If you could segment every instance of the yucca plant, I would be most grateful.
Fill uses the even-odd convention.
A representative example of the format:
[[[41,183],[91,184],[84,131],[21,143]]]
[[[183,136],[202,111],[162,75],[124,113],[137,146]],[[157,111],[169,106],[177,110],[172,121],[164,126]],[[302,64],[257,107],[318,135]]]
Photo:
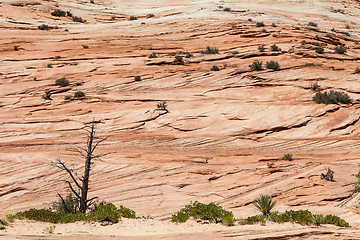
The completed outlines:
[[[269,218],[271,210],[272,210],[276,203],[276,201],[272,199],[272,197],[268,195],[261,195],[261,196],[257,198],[255,204],[254,204],[257,209],[262,213],[265,218]]]

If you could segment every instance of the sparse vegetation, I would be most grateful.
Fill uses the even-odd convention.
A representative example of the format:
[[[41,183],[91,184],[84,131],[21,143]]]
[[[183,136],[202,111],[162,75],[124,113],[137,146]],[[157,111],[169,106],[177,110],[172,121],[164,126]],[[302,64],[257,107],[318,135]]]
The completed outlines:
[[[262,22],[256,22],[256,27],[265,27],[265,24]]]
[[[166,101],[161,101],[163,102],[159,102],[157,105],[157,110],[161,111],[165,111],[168,112],[167,108],[167,104]]]
[[[157,56],[155,52],[154,52],[150,54],[149,57],[150,58],[157,58]]]
[[[355,72],[356,74],[360,74],[360,68],[358,66],[356,69],[355,67]]]
[[[231,10],[231,8],[227,7],[226,7],[222,10],[225,11],[230,12]]]
[[[270,46],[272,51],[281,51],[281,50],[278,46],[274,44],[275,45],[272,45]]]
[[[5,220],[0,219],[0,230],[4,230],[8,224]]]
[[[319,47],[314,51],[319,54],[323,54],[324,52],[324,48],[320,47]]]
[[[42,30],[49,30],[50,29],[48,25],[47,24],[43,24],[37,27],[39,28],[37,29]]]
[[[220,70],[218,66],[214,65],[213,65],[211,69],[211,71],[219,71]]]
[[[139,19],[135,16],[130,16],[129,20],[131,21],[136,20],[137,20]]]
[[[59,86],[64,87],[69,85],[69,81],[64,77],[61,78],[56,80],[55,83],[55,84]]]
[[[51,13],[52,16],[61,17],[65,17],[66,16],[66,12],[62,10],[58,9],[56,9],[52,12]]]
[[[318,24],[314,22],[311,22],[311,20],[308,24],[308,26],[314,27],[318,27]]]
[[[134,218],[132,219],[136,218],[136,214],[135,211],[132,210],[121,205],[120,206],[120,210],[119,208],[120,214],[120,216],[126,218]]]
[[[283,160],[288,161],[293,161],[293,159],[292,154],[288,153],[287,153],[283,155]]]
[[[325,37],[332,39],[333,39],[333,36],[330,34],[326,34]]]
[[[207,45],[206,50],[200,52],[203,54],[218,54],[219,52],[219,51],[216,47],[212,47],[208,46]]]
[[[225,225],[234,225],[236,219],[233,217],[233,213],[225,210],[220,206],[216,205],[215,203],[205,204],[196,201],[193,203],[191,203],[180,210],[180,211],[173,215],[171,221],[174,222],[183,223],[187,221],[191,217],[195,219],[195,220],[206,221],[213,223],[221,223]]]
[[[74,94],[74,98],[81,98],[85,97],[85,93],[81,91],[76,91]]]
[[[333,171],[329,168],[328,168],[326,173],[321,173],[321,179],[324,179],[328,181],[334,181],[333,179],[334,175],[334,171]]]
[[[183,57],[179,55],[177,55],[176,57],[175,55],[174,63],[184,63]]]
[[[313,98],[313,101],[318,104],[337,104],[341,103],[343,104],[347,104],[351,102],[351,97],[347,94],[348,93],[331,90],[330,91],[329,93],[326,91],[322,93],[321,92],[317,92]]]
[[[320,88],[320,84],[319,86],[318,82],[317,82],[313,84],[311,84],[310,89],[314,91],[316,91]]]
[[[261,62],[256,60],[257,61],[255,61],[250,65],[249,66],[252,71],[259,71],[263,70],[262,61]]]
[[[268,33],[268,30],[264,28],[263,28],[261,32],[264,33]]]
[[[305,66],[309,67],[314,66],[322,66],[322,64],[310,63],[305,63]]]
[[[278,62],[276,61],[269,61],[267,62],[266,63],[266,67],[267,69],[271,69],[275,71],[278,71],[280,68],[280,66]]]
[[[90,47],[87,45],[83,45],[81,46],[85,49],[88,49]]]
[[[267,167],[270,168],[275,168],[275,163],[267,163]]]
[[[134,79],[134,81],[141,81],[141,76],[135,76]]]
[[[258,50],[261,52],[265,52],[265,48],[266,49],[264,45],[262,45],[258,47]]]
[[[231,52],[234,56],[235,55],[239,54],[239,51],[233,51]]]
[[[19,46],[17,45],[14,46],[14,51],[19,51]]]
[[[72,16],[72,20],[75,22],[85,23],[84,22],[86,21],[84,20],[80,17],[76,16]]]
[[[148,18],[152,18],[156,16],[155,15],[151,13],[149,15],[148,13],[146,17]]]
[[[277,27],[278,26],[274,23],[273,22],[271,26],[273,27]]]
[[[347,52],[346,48],[342,45],[338,45],[340,46],[336,46],[334,50],[336,52],[334,53],[341,54],[345,54]]]
[[[301,42],[301,46],[302,44],[303,46],[307,44],[306,40],[302,40]]]
[[[262,213],[265,219],[266,219],[270,217],[270,213],[274,206],[275,206],[276,202],[276,201],[273,200],[271,196],[267,195],[262,195],[258,198],[257,198],[255,203],[254,204],[257,209]]]
[[[55,225],[53,225],[46,227],[43,231],[43,233],[48,234],[53,234],[56,227]]]
[[[353,192],[360,192],[360,168],[357,174],[354,174],[354,175],[356,178],[356,180],[354,184],[353,185],[354,187]]]

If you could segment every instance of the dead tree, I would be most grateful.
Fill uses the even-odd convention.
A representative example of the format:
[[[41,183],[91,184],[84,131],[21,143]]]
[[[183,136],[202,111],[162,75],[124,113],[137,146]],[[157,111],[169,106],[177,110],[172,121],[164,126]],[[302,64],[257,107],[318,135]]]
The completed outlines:
[[[59,159],[53,163],[54,166],[66,172],[70,176],[71,180],[63,180],[68,186],[71,192],[75,197],[78,204],[78,211],[85,213],[87,209],[91,206],[98,197],[94,197],[88,200],[89,181],[90,175],[90,171],[93,163],[92,162],[93,159],[99,158],[109,154],[109,153],[94,155],[94,152],[99,144],[107,139],[109,137],[101,138],[95,136],[96,132],[95,128],[96,122],[92,121],[91,125],[87,127],[86,131],[88,132],[87,139],[86,148],[72,146],[73,150],[78,153],[85,158],[84,173],[81,177],[75,170],[68,167],[64,162]],[[58,195],[65,206],[65,202],[62,196],[58,192]]]

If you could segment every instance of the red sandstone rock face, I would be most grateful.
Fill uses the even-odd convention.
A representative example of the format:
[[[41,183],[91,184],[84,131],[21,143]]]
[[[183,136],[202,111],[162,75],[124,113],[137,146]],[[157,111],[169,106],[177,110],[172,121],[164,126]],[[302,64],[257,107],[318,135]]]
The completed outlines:
[[[0,49],[0,120],[0,203],[2,214],[11,213],[32,207],[43,207],[56,198],[56,192],[65,192],[66,187],[60,180],[68,177],[49,165],[59,157],[80,170],[83,162],[75,153],[67,151],[71,144],[82,145],[85,141],[84,126],[94,119],[101,122],[98,126],[98,135],[111,137],[98,150],[113,153],[96,162],[92,170],[90,195],[134,209],[137,213],[165,219],[191,201],[215,202],[232,211],[238,218],[257,213],[251,203],[261,194],[271,194],[278,202],[277,209],[308,209],[314,212],[339,214],[356,227],[359,219],[351,209],[360,198],[352,193],[353,174],[358,172],[360,115],[358,98],[360,91],[359,75],[354,73],[354,69],[360,66],[358,3],[353,1],[299,1],[295,4],[287,1],[263,1],[250,4],[243,0],[225,3],[181,1],[169,5],[166,1],[144,2],[102,1],[93,3],[72,1],[50,2],[40,1],[2,1],[0,9],[1,30]],[[314,93],[309,87],[316,82],[320,84],[320,90],[340,90],[348,93],[354,101],[347,105],[331,105],[315,104],[312,100]],[[281,71],[251,71],[248,65],[255,61],[279,61]],[[76,24],[69,17],[57,18],[49,14],[58,7],[88,21]],[[175,56],[181,51],[193,52],[193,57],[184,59],[184,64],[174,64]],[[335,172],[335,182],[330,182],[319,179],[328,166]],[[310,44],[302,45],[303,39],[307,42],[318,42],[325,50],[325,54],[316,54],[316,46]],[[218,47],[219,54],[210,55],[200,54],[207,46]],[[86,94],[86,98],[67,100],[63,99],[79,90]],[[55,86],[55,80],[65,76],[71,83],[66,87]],[[347,47],[347,54],[334,54],[334,49],[339,43]],[[166,101],[168,112],[155,108],[160,101]],[[284,153],[292,153],[294,161],[282,161]],[[45,32],[36,28],[43,23],[53,28]],[[50,91],[52,100],[43,100],[44,91]],[[281,48],[281,52],[272,52],[269,47],[274,44]],[[309,21],[318,22],[319,28],[306,26]],[[254,25],[259,21],[264,22],[266,31]],[[230,12],[223,11],[217,6],[232,7]],[[213,65],[219,66],[220,71],[209,71]],[[275,168],[268,169],[266,163],[275,163]],[[148,13],[155,13],[155,18],[145,18]],[[266,46],[265,52],[259,52],[258,46]],[[147,58],[154,51],[159,58]],[[139,17],[134,21],[128,21],[130,15]],[[134,76],[141,76],[141,81],[135,81]]]

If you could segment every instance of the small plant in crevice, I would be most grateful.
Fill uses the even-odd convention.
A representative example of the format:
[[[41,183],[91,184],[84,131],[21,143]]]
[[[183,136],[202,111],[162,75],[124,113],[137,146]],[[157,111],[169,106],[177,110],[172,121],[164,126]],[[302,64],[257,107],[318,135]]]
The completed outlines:
[[[183,208],[175,214],[173,215],[171,220],[172,222],[183,223],[187,221],[191,217],[196,220],[214,223],[221,223],[225,225],[230,226],[234,225],[235,219],[232,212],[227,211],[222,208],[214,203],[206,204],[196,201],[191,203]]]
[[[288,153],[287,153],[283,155],[283,160],[288,161],[293,161],[293,159],[292,154]]]
[[[150,54],[149,57],[150,58],[157,58],[157,56],[155,52],[154,52]]]
[[[330,167],[329,167],[326,172],[327,173],[321,173],[321,179],[324,179],[328,181],[334,181],[333,176],[334,178],[334,171],[331,170]]]
[[[66,12],[62,10],[58,9],[56,9],[52,12],[51,13],[52,16],[61,17],[65,17],[66,16]]]
[[[76,91],[74,94],[74,98],[81,98],[85,97],[85,93],[81,91]]]
[[[272,27],[276,27],[278,26],[274,23],[272,23],[271,25]]]
[[[222,10],[225,11],[230,12],[231,10],[231,8],[227,7],[226,7]]]
[[[19,51],[19,46],[17,45],[14,46],[14,51]]]
[[[89,49],[89,46],[87,45],[83,45],[81,46],[85,49]]]
[[[155,15],[151,13],[149,14],[148,15],[147,13],[146,18],[151,18],[155,17]]]
[[[358,66],[356,69],[355,67],[355,72],[356,74],[360,74],[360,68]]]
[[[251,64],[249,66],[252,71],[259,71],[263,70],[262,61],[261,62],[256,60],[257,61],[255,61]]]
[[[320,93],[322,92],[317,92],[313,97],[313,101],[318,104],[348,104],[351,102],[351,98],[350,97],[347,93],[338,91],[330,90],[330,92],[324,91],[326,92]]]
[[[332,39],[333,39],[333,36],[330,34],[326,34],[325,37]]]
[[[258,47],[258,50],[261,52],[265,52],[266,49],[264,45],[262,45]]]
[[[37,29],[42,30],[49,30],[50,28],[47,24],[43,24],[37,27],[39,28]]]
[[[207,45],[206,50],[200,52],[203,54],[218,54],[219,52],[219,51],[216,47],[212,47],[208,46]]]
[[[233,51],[231,52],[234,56],[235,55],[239,54],[239,51]]]
[[[345,54],[347,52],[346,48],[342,45],[338,45],[340,46],[336,46],[334,49],[335,53],[340,54]]]
[[[157,105],[157,106],[156,110],[161,111],[163,111],[168,112],[167,108],[167,104],[166,101],[161,101],[163,102],[159,102]]]
[[[56,57],[55,55],[55,59],[61,59],[61,56],[57,55]]]
[[[69,17],[73,17],[73,13],[72,15],[71,11],[66,11],[66,15]]]
[[[61,78],[56,80],[55,83],[55,84],[59,86],[64,87],[69,85],[69,81],[64,77]]]
[[[53,225],[46,227],[43,231],[43,233],[48,234],[53,234],[56,227],[55,225]]]
[[[80,17],[76,16],[72,16],[72,20],[75,22],[79,22],[82,23],[87,22],[85,20]]]
[[[275,163],[267,163],[267,167],[270,168],[275,168]]]
[[[256,27],[265,27],[265,24],[262,22],[256,22]]]
[[[311,84],[310,89],[314,91],[317,91],[320,87],[321,86],[317,83],[319,82],[314,82],[316,83]]]
[[[267,62],[266,63],[266,67],[267,69],[271,69],[275,71],[276,71],[280,70],[280,66],[278,62],[276,61],[269,61]]]
[[[270,46],[272,52],[273,51],[281,51],[280,47],[279,47],[275,44]]]
[[[139,19],[135,16],[130,16],[129,19],[130,21],[137,20]]]
[[[177,55],[176,57],[175,55],[174,63],[178,63],[183,64],[184,62],[183,57],[179,55]]]
[[[315,46],[320,47],[320,43],[318,42],[310,42],[310,44]]]
[[[310,21],[308,24],[308,26],[314,27],[318,27],[318,24],[314,22]]]
[[[135,76],[134,79],[134,81],[141,81],[141,76]]]
[[[319,47],[314,51],[319,54],[323,54],[324,52],[324,48],[320,47]]]
[[[301,42],[301,46],[302,44],[303,46],[307,44],[307,41],[306,40],[302,40]]]
[[[220,70],[218,66],[214,65],[213,65],[211,69],[211,71],[219,71]]]
[[[268,33],[268,30],[264,28],[260,31],[263,33]]]
[[[360,168],[358,172],[359,173],[352,175],[356,177],[356,180],[353,185],[354,187],[353,192],[360,192]],[[360,164],[359,165],[360,167]]]
[[[270,213],[271,211],[274,207],[276,203],[276,201],[272,199],[272,197],[268,195],[261,195],[261,196],[257,198],[254,204],[257,209],[261,212],[265,219],[267,219],[270,217]]]

